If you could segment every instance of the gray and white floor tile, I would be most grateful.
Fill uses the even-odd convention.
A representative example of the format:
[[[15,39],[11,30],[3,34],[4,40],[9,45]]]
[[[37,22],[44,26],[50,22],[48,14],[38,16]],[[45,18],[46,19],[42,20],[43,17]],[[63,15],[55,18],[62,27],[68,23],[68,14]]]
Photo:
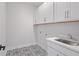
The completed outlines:
[[[46,56],[47,54],[47,52],[38,45],[32,45],[32,46],[20,48],[15,49],[7,51],[6,56]]]

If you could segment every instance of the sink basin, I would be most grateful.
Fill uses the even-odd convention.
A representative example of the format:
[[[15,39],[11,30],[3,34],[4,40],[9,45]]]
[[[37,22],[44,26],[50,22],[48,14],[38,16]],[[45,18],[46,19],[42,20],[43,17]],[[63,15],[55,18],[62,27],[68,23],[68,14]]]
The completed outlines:
[[[56,41],[57,41],[70,45],[75,46],[79,46],[79,43],[77,42],[67,40],[61,39],[56,39]]]

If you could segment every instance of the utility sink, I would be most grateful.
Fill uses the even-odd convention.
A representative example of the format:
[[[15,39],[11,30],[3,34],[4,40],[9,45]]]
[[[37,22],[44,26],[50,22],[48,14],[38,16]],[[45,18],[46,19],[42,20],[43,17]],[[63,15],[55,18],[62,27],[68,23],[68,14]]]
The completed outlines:
[[[74,46],[79,46],[79,43],[77,42],[67,40],[61,39],[56,39],[56,41],[62,42],[62,43]]]

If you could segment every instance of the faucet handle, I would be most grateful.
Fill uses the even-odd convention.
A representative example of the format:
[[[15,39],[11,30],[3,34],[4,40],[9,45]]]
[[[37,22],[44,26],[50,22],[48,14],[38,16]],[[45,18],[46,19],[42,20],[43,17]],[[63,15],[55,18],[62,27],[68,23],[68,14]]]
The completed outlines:
[[[67,34],[70,38],[71,40],[73,38],[71,34],[69,33]]]

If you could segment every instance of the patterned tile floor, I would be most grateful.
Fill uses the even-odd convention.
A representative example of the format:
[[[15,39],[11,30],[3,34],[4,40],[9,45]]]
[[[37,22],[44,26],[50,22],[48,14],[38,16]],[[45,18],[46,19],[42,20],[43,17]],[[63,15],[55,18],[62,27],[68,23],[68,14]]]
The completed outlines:
[[[47,56],[47,52],[39,46],[37,45],[32,45],[32,46],[20,48],[15,49],[7,51],[6,56]]]

